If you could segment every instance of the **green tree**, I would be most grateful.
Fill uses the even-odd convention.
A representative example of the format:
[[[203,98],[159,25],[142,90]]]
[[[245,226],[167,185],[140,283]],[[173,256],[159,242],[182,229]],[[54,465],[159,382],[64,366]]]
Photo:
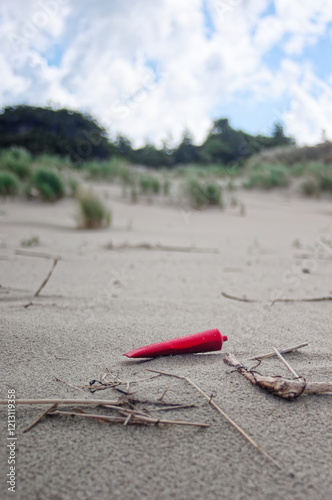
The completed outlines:
[[[173,155],[173,162],[176,164],[180,164],[193,163],[197,162],[198,156],[198,149],[193,143],[193,139],[191,133],[187,130],[183,133],[183,138],[179,146],[174,150]]]
[[[275,147],[280,146],[291,145],[295,143],[294,139],[290,137],[285,136],[284,131],[283,125],[278,122],[277,121],[274,125],[273,129],[272,136],[270,143],[270,147]]]
[[[110,144],[106,137],[106,131],[89,115],[65,109],[55,110],[48,108],[21,105],[13,107],[6,107],[4,111],[0,116],[0,149],[16,146],[23,147],[35,155],[42,153],[53,154],[63,157],[69,157],[77,165],[88,159],[107,159],[116,152],[116,147]]]
[[[230,125],[228,119],[219,119],[214,121],[207,138],[202,147],[202,151],[210,160],[212,162],[227,164],[236,160],[245,154],[241,151],[241,146],[245,141],[245,134],[241,131],[234,130]]]

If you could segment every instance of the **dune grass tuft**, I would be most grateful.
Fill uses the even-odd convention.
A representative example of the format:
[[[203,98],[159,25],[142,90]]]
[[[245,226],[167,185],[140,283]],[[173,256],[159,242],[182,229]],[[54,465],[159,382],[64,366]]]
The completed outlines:
[[[6,197],[7,196],[14,196],[18,193],[19,189],[19,181],[16,175],[10,172],[4,171],[0,171],[0,196]]]
[[[28,151],[23,148],[17,147],[15,146],[8,149],[1,151],[0,156],[0,169],[3,170],[9,171],[14,174],[21,179],[27,178],[30,174],[30,167],[32,159],[31,155]]]
[[[259,188],[268,190],[273,188],[282,187],[286,187],[290,184],[289,170],[284,166],[282,165],[264,164],[254,167],[249,171],[248,179],[244,183],[244,187],[250,189],[255,188]]]
[[[78,192],[76,197],[79,204],[79,209],[78,222],[80,228],[91,229],[96,229],[104,227],[108,227],[111,223],[111,213],[110,211],[99,197],[90,189],[80,189]]]
[[[104,161],[96,161],[88,162],[84,164],[84,168],[88,175],[88,178],[92,180],[106,180],[112,182],[116,179],[120,179],[121,183],[128,185],[130,180],[130,175],[131,173],[129,165],[127,161],[121,158],[113,156],[110,160]]]
[[[215,182],[211,181],[207,181],[203,182],[195,178],[189,178],[185,184],[184,188],[185,194],[187,197],[191,206],[196,209],[200,209],[206,206],[211,205],[222,206],[222,196],[221,187]]]
[[[54,202],[60,199],[64,196],[65,192],[63,182],[59,175],[53,171],[47,168],[40,168],[35,170],[31,177],[30,185],[37,190],[40,197],[45,201]]]
[[[148,195],[157,194],[159,193],[161,189],[161,185],[159,179],[150,174],[141,174],[138,180],[140,188],[142,194]]]

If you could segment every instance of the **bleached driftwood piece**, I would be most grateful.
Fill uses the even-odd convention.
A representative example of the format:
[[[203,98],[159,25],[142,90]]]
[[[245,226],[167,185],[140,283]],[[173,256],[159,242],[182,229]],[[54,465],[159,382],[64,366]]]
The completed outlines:
[[[301,348],[306,347],[308,346],[308,342],[305,342],[294,346],[279,350],[278,352],[281,354],[283,354],[297,350]],[[264,354],[249,358],[246,359],[246,361],[259,360],[275,356],[276,355],[275,351],[267,353]]]
[[[228,353],[224,358],[225,363],[232,367],[251,382],[252,384],[262,388],[271,393],[280,397],[290,399],[295,398],[301,395],[312,394],[323,394],[332,393],[332,382],[306,382],[303,378],[289,379],[278,376],[264,376],[258,373],[254,370],[250,370],[240,363],[232,353]]]

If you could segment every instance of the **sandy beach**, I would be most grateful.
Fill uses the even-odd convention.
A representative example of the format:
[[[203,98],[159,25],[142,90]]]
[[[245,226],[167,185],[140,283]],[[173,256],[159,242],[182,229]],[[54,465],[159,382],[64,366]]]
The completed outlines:
[[[161,376],[131,386],[138,398],[159,399],[168,386],[164,401],[198,406],[165,413],[164,417],[211,424],[206,428],[163,425],[152,426],[116,425],[64,416],[47,416],[26,434],[22,431],[46,409],[40,406],[16,406],[16,498],[20,500],[138,500],[199,500],[233,499],[278,500],[327,500],[332,498],[331,450],[332,442],[332,395],[311,395],[288,401],[264,392],[250,383],[223,363],[224,354],[232,351],[240,360],[279,348],[307,342],[309,347],[286,355],[291,366],[309,381],[331,381],[331,302],[270,303],[275,298],[312,298],[332,295],[332,206],[330,200],[306,200],[286,191],[275,193],[244,192],[239,195],[246,208],[244,217],[239,214],[239,207],[196,211],[162,202],[131,204],[122,199],[118,188],[98,186],[114,214],[111,228],[92,231],[76,229],[74,217],[76,206],[74,200],[66,199],[53,205],[9,199],[0,205],[1,327],[1,398],[6,400],[8,391],[14,389],[16,398],[95,398],[116,399],[122,396],[112,388],[89,395],[55,379],[80,387],[101,377],[106,367],[121,380],[135,380],[150,376],[146,368],[187,376],[198,385],[281,466],[281,471],[253,447],[185,381]],[[228,339],[221,352],[163,357],[144,362],[123,357],[125,352],[147,344],[205,330],[217,327]],[[8,469],[7,426],[7,408],[0,407],[2,446],[0,499],[14,498],[5,485]],[[292,377],[276,357],[264,360],[258,369],[262,374]],[[32,297],[51,269],[53,256],[60,258],[49,281],[38,297]],[[221,297],[222,292],[263,301],[255,303],[245,303]],[[38,235],[39,246],[23,249],[21,241]],[[50,258],[30,256],[29,252],[48,254]],[[149,248],[158,245],[169,248]]]

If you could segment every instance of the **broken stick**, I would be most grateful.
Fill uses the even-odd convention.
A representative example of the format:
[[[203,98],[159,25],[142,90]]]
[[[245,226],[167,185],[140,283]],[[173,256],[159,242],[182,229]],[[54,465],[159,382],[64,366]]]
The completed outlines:
[[[53,264],[51,269],[47,276],[37,291],[35,292],[34,297],[38,297],[41,291],[45,286],[48,282],[57,264],[58,260],[58,258],[55,258],[53,262]]]
[[[33,427],[40,421],[44,418],[43,417],[50,413],[50,412],[56,408],[57,404],[55,404],[57,403],[53,404],[45,411],[33,422],[25,429],[24,429],[23,433],[25,433],[27,432]]]
[[[155,244],[145,243],[132,244],[128,243],[124,243],[116,245],[112,241],[103,247],[109,250],[120,250],[129,249],[127,250],[138,249],[150,250],[165,251],[181,252],[190,253],[219,253],[219,248],[206,248],[190,247],[176,246],[164,245],[159,243]]]
[[[226,298],[232,300],[249,303],[266,302],[271,302],[272,306],[275,303],[280,302],[284,303],[299,302],[313,302],[332,301],[332,296],[315,297],[307,298],[277,298],[273,300],[267,301],[268,300],[249,299],[245,297],[240,297],[231,295],[225,292],[221,292],[221,295]]]
[[[257,300],[253,299],[249,299],[245,297],[239,297],[230,295],[225,292],[221,292],[221,295],[226,298],[237,301],[249,303],[257,302]]]
[[[308,342],[306,342],[301,344],[287,348],[279,350],[279,352],[280,354],[284,354],[308,346]],[[272,352],[266,353],[261,355],[245,359],[247,360],[245,361],[251,361],[263,359],[275,356],[276,354],[274,351]]]
[[[155,370],[151,369],[147,369],[147,371],[158,373],[162,375],[173,377],[184,380],[197,390],[197,391],[207,399],[210,405],[214,407],[238,432],[253,446],[263,455],[276,465],[280,469],[282,469],[281,465],[275,460],[266,452],[236,423],[212,400],[212,396],[208,396],[205,392],[190,379],[187,377],[169,373]]]
[[[117,405],[122,404],[118,401],[102,399],[16,399],[15,404],[20,405],[18,404],[25,405],[52,405],[56,404],[60,405],[97,405],[95,406],[102,405]],[[0,400],[0,405],[8,404],[8,399],[4,400]]]
[[[56,258],[60,261],[60,257],[56,257],[54,255],[41,252],[32,251],[22,250],[16,250],[15,253],[17,255],[40,258],[53,259],[53,260]]]
[[[91,419],[103,421],[111,423],[123,423],[124,425],[131,424],[163,424],[180,425],[187,426],[204,427],[208,427],[211,425],[205,423],[195,422],[191,422],[179,420],[175,420],[159,419],[143,415],[135,414],[124,417],[111,416],[91,414],[82,413],[71,411],[64,411],[56,410],[48,414],[53,415],[68,415]]]
[[[232,353],[228,353],[223,359],[225,363],[232,367],[251,382],[252,384],[261,388],[277,396],[288,399],[292,399],[304,394],[325,394],[332,393],[332,382],[307,382],[302,379],[288,379],[278,376],[264,376],[253,370],[249,370],[240,362],[236,358]]]
[[[276,348],[273,346],[272,348],[277,356],[287,368],[296,378],[303,378],[299,376],[295,371]]]

